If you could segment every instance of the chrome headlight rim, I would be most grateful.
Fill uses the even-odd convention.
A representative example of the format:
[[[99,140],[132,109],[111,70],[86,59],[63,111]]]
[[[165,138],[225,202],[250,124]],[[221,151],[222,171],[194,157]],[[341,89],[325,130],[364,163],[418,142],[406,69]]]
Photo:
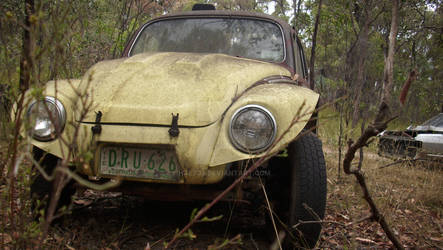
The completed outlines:
[[[58,134],[62,132],[66,123],[66,111],[63,105],[59,100],[54,97],[50,96],[44,96],[46,97],[42,100],[36,100],[31,103],[27,111],[27,115],[29,120],[31,121],[31,113],[35,105],[39,105],[37,104],[40,103],[40,105],[45,105],[45,103],[49,103],[55,107],[57,113],[57,117],[52,118],[59,122],[58,127],[54,125],[54,131],[53,131],[47,136],[41,136],[37,135],[34,131],[35,123],[31,128],[30,135],[35,139],[39,141],[45,142],[54,140],[57,138]],[[52,123],[55,121],[51,121]],[[56,130],[58,129],[59,131]]]
[[[274,143],[277,133],[277,124],[275,119],[271,112],[263,106],[254,104],[250,104],[241,107],[237,109],[231,117],[229,124],[229,134],[230,140],[236,149],[244,153],[251,154],[257,154],[261,153],[265,151]],[[233,134],[233,124],[235,120],[239,117],[239,115],[246,111],[251,110],[257,110],[262,113],[271,121],[272,127],[272,136],[268,140],[265,146],[257,149],[252,150],[244,147],[239,143],[237,141]]]

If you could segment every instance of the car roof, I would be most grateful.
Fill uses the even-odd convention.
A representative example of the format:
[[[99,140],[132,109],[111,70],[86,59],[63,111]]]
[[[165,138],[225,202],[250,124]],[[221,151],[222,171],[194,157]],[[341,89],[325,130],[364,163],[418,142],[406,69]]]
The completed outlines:
[[[430,131],[439,132],[443,132],[443,113],[439,113],[439,114],[433,117],[421,124],[416,126],[412,125],[409,126],[406,130],[412,131],[423,132],[432,132]]]
[[[190,11],[173,13],[164,15],[152,19],[149,21],[153,21],[161,19],[173,18],[178,17],[176,18],[195,17],[225,17],[240,18],[238,17],[252,18],[265,19],[273,21],[281,25],[284,30],[290,30],[291,26],[286,22],[278,18],[271,15],[266,14],[257,12],[237,11],[221,10],[199,10],[197,11]]]

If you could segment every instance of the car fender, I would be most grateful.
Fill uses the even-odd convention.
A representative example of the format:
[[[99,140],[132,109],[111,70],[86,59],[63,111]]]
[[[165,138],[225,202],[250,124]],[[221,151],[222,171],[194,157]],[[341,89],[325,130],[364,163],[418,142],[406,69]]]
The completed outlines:
[[[241,94],[236,100],[226,111],[221,121],[221,129],[214,148],[209,166],[216,166],[236,161],[262,157],[269,153],[274,153],[283,149],[292,141],[293,141],[305,126],[314,111],[319,98],[319,94],[307,88],[287,83],[268,83],[259,85],[248,90]],[[253,104],[262,106],[270,111],[273,115],[277,124],[276,144],[270,150],[257,154],[250,154],[244,153],[235,148],[231,142],[229,136],[229,131],[230,121],[235,111],[244,106]],[[293,120],[296,122],[291,126]]]

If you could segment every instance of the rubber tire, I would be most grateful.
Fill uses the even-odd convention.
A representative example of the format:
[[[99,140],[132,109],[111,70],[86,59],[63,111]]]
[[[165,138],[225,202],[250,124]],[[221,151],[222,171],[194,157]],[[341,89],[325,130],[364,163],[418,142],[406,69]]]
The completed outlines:
[[[32,201],[32,210],[41,210],[43,205],[37,206],[37,200],[39,200],[44,204],[45,214],[46,214],[50,202],[49,200],[52,196],[54,181],[47,181],[33,165],[33,168],[36,174],[30,188],[31,195]],[[57,165],[59,158],[53,155],[49,154],[45,154],[41,149],[34,147],[33,150],[33,156],[35,161],[40,162],[43,168],[48,175],[52,175],[52,173]],[[76,190],[74,186],[74,182],[71,180],[63,189],[60,196],[59,200],[57,204],[57,210],[64,206],[69,206],[72,200],[72,196],[73,196]],[[39,216],[37,213],[37,217]]]
[[[278,216],[284,221],[289,229],[300,221],[318,221],[318,218],[323,219],[325,214],[327,187],[326,182],[326,168],[321,141],[312,133],[308,133],[290,144],[288,147],[288,158],[278,157],[271,159],[271,169],[275,170],[272,175],[274,179],[268,188],[271,192],[273,203]],[[295,236],[297,241],[293,242],[287,234],[284,241],[285,249],[296,248],[314,248],[318,240],[322,227],[321,223],[310,223],[308,224],[300,224],[296,229],[292,229],[291,233]],[[305,203],[315,214],[305,208]]]

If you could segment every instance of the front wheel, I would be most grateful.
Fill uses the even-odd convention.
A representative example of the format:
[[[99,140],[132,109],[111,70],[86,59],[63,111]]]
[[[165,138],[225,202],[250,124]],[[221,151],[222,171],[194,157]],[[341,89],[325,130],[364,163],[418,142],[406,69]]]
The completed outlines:
[[[54,197],[53,192],[55,187],[54,181],[50,181],[46,180],[40,172],[34,167],[35,173],[36,173],[30,187],[32,202],[32,210],[37,213],[40,209],[44,209],[46,215],[48,208],[49,204]],[[52,175],[53,172],[57,165],[59,160],[56,156],[49,154],[45,154],[41,149],[34,147],[33,150],[33,156],[35,161],[38,162],[48,175]],[[61,192],[60,197],[56,205],[56,210],[64,206],[68,206],[71,202],[71,197],[76,191],[72,180],[65,185]],[[39,213],[35,215],[39,218]],[[44,202],[47,205],[43,205]]]
[[[272,178],[268,189],[274,204],[274,208],[281,221],[285,223],[289,233],[285,238],[285,245],[291,245],[295,247],[301,247],[314,248],[321,231],[321,223],[316,221],[322,220],[324,216],[326,203],[326,170],[321,141],[313,133],[308,133],[290,144],[288,148],[288,158],[278,157],[271,159]]]

